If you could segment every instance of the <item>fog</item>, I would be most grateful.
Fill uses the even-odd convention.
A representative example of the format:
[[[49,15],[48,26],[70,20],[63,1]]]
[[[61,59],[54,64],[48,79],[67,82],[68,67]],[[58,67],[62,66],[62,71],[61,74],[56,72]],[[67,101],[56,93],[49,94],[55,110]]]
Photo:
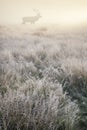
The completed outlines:
[[[75,24],[82,23],[87,21],[87,1],[85,0],[53,0],[31,0],[33,1],[27,0],[7,0],[0,0],[0,23],[2,24],[11,23],[18,24],[22,22],[22,17],[27,16],[33,16],[37,14],[32,10],[34,9],[38,9],[41,14],[42,18],[37,22],[40,23],[51,23],[68,24]]]

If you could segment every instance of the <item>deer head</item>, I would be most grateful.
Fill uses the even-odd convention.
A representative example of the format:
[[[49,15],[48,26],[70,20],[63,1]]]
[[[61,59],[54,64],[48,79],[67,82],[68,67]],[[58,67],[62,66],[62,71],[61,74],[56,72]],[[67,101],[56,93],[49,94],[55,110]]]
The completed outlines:
[[[39,18],[43,16],[40,15],[40,11],[37,9],[33,9],[33,10]]]

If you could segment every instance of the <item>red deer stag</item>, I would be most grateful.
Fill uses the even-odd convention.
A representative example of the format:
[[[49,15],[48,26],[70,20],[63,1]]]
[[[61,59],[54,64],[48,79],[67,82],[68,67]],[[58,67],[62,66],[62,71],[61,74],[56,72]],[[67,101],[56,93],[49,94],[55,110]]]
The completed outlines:
[[[37,22],[41,17],[40,13],[38,12],[40,11],[33,10],[37,13],[36,14],[35,16],[23,17],[22,20],[23,25],[24,24],[28,23],[35,24],[35,22]]]

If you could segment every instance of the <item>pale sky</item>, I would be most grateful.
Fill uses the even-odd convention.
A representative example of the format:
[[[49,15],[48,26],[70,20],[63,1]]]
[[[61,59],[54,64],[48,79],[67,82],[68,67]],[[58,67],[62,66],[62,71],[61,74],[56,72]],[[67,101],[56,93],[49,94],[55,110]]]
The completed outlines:
[[[33,9],[39,9],[40,13],[41,13],[42,17],[38,22],[45,23],[74,23],[83,22],[87,22],[87,0],[0,0],[0,23],[21,23],[22,17],[27,16],[31,16],[35,15],[35,11],[34,13]]]

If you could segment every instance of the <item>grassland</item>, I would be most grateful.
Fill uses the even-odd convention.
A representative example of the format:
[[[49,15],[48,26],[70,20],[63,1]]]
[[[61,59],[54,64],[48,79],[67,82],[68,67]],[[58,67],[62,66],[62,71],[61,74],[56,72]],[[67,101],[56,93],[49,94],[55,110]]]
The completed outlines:
[[[86,123],[85,123],[87,116],[83,118],[79,115],[82,109],[79,104],[87,103],[87,82],[86,84],[87,78],[87,28],[70,30],[63,30],[57,27],[44,27],[46,26],[41,27],[31,28],[27,25],[21,26],[0,26],[0,130],[87,130]],[[87,112],[86,111],[85,104],[83,112]],[[82,101],[82,97],[85,98]],[[83,120],[83,122],[79,121]],[[79,94],[79,99],[78,97]]]

